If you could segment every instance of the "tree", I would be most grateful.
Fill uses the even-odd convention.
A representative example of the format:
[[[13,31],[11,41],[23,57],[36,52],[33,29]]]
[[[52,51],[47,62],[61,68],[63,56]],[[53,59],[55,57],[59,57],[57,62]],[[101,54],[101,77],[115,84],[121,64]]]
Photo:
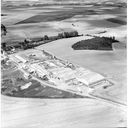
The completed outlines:
[[[59,33],[58,36],[58,38],[61,38],[59,39],[63,38],[64,38],[64,37],[63,33]]]
[[[7,31],[7,29],[2,23],[1,25],[1,36],[6,35]]]
[[[6,50],[6,43],[4,41],[4,44],[3,42],[1,46],[3,50]]]
[[[27,46],[30,42],[30,40],[26,39],[25,38],[24,42]]]
[[[44,37],[44,40],[49,40],[49,38],[46,34]]]
[[[21,48],[24,49],[26,48],[25,42],[20,42]]]
[[[78,36],[78,32],[76,31],[74,31],[74,36]]]
[[[113,40],[115,40],[115,36],[113,36]]]
[[[66,38],[70,37],[68,32],[64,32],[64,38]]]

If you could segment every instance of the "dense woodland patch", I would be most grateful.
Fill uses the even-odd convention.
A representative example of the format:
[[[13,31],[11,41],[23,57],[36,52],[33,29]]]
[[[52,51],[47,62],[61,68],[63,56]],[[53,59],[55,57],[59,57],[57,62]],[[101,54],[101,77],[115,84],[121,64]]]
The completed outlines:
[[[86,40],[83,40],[76,43],[72,45],[72,48],[75,50],[112,50],[112,43],[117,42],[119,41],[115,40],[115,37],[94,37],[94,38]]]

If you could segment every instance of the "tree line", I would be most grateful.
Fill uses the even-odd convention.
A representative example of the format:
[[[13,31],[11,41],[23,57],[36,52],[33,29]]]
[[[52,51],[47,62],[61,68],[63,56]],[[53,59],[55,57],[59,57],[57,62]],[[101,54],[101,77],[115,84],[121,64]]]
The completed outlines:
[[[13,46],[16,48],[19,48],[24,49],[35,48],[33,47],[38,46],[42,44],[43,44],[56,40],[64,38],[68,38],[80,36],[77,31],[73,31],[69,32],[65,32],[59,33],[58,34],[57,36],[51,36],[45,35],[42,37],[35,38],[29,39],[25,38],[27,39],[24,39],[24,41],[16,43],[17,44]],[[9,45],[8,47],[5,41],[3,44],[2,42],[2,46],[1,44],[3,50],[8,51],[12,48],[9,48]]]

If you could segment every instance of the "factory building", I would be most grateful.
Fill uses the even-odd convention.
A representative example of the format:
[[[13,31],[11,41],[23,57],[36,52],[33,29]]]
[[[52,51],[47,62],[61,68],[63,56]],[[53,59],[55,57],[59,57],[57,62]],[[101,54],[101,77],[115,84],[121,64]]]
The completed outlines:
[[[80,82],[84,84],[84,85],[89,87],[93,87],[93,84],[95,84],[104,80],[106,79],[101,75],[97,73],[93,72],[89,70],[87,70],[83,68],[80,68],[82,67],[75,69],[77,70],[73,70],[69,68],[60,67],[62,68],[54,68],[49,71],[52,72],[52,77],[55,79],[61,79],[59,80],[65,82],[63,83],[68,83],[70,80],[75,79]]]
[[[39,77],[43,77],[49,73],[42,67],[44,66],[40,66],[40,65],[35,63],[35,64],[30,65],[31,69],[31,71],[35,72],[35,74],[36,72]]]
[[[88,86],[89,86],[100,81],[103,81],[105,78],[101,75],[95,72],[93,72],[89,70],[87,70],[83,68],[79,68],[79,69],[76,73],[76,79],[81,82],[87,85]]]
[[[16,58],[20,61],[24,63],[28,62],[28,60],[18,55],[15,55],[15,59]]]
[[[54,60],[47,57],[51,55],[46,52],[45,51],[43,55],[43,60],[33,59],[32,57],[36,57],[35,54],[31,54],[29,58],[32,58],[29,62],[30,63],[26,63],[27,61],[28,60],[21,57],[18,55],[14,56],[18,59],[17,60],[24,62],[21,64],[25,65],[24,68],[27,64],[28,65],[26,69],[27,70],[31,73],[29,74],[34,74],[34,76],[39,77],[44,80],[44,79],[47,80],[53,84],[57,86],[65,89],[69,89],[75,91],[75,92],[86,93],[88,92],[88,89],[95,89],[93,88],[100,85],[104,85],[109,84],[109,81],[108,81],[101,75],[97,73],[87,69],[77,66],[73,65],[72,63],[64,62],[62,60],[56,59],[58,60]],[[28,78],[28,76],[26,73],[25,77]]]
[[[75,77],[73,70],[69,69],[71,68],[66,68],[62,67],[60,68],[55,68],[49,71],[53,72],[52,73],[54,77],[58,77],[59,78],[65,82],[70,79],[76,78]]]

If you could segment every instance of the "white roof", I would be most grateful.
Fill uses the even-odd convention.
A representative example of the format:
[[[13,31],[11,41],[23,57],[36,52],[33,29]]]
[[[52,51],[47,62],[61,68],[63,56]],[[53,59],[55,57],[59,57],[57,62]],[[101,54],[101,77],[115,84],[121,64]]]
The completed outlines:
[[[28,61],[22,57],[18,55],[15,55],[16,58],[23,62],[24,62]]]
[[[89,70],[83,70],[83,72],[82,70],[80,74],[80,72],[76,73],[76,78],[81,82],[85,83],[86,85],[90,85],[91,84],[102,80],[105,78],[103,76],[95,72],[93,72]]]
[[[51,70],[52,73],[58,77],[59,77],[66,81],[67,80],[74,78],[75,78],[74,70],[73,72],[70,68],[66,68],[62,67],[60,68],[56,68]]]
[[[65,81],[70,79],[75,78],[75,76],[74,72],[70,71],[71,72],[60,74],[57,75],[65,80]]]
[[[47,71],[41,66],[37,64],[32,64],[31,67],[33,69],[39,73],[46,74],[47,74]]]
[[[54,63],[47,61],[44,62],[48,64],[48,65],[56,67],[56,65]]]

